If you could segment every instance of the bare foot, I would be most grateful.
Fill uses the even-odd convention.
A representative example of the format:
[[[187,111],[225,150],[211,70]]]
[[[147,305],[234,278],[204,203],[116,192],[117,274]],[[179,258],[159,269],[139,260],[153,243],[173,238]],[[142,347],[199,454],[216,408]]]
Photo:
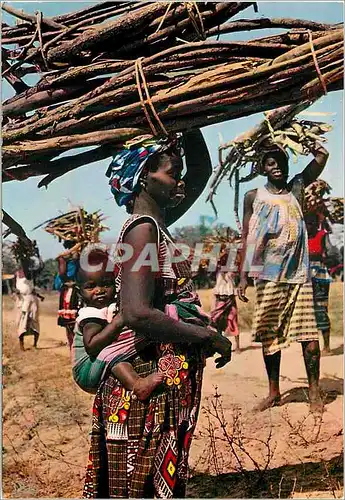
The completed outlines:
[[[321,353],[322,356],[329,356],[331,355],[331,351],[330,348],[324,348]]]
[[[240,348],[236,348],[235,351],[235,353],[240,354],[242,351],[242,349]]]
[[[165,375],[161,373],[153,373],[144,378],[139,378],[136,382],[134,386],[133,393],[140,401],[144,401],[148,398],[155,388],[159,385],[164,381]]]
[[[273,407],[278,406],[280,406],[281,398],[280,394],[276,396],[272,397],[269,396],[262,401],[258,405],[254,407],[254,411],[259,411],[261,412]]]

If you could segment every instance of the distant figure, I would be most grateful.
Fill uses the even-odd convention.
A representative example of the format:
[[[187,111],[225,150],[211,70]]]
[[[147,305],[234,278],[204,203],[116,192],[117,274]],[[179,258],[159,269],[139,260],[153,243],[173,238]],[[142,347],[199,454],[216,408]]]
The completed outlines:
[[[67,240],[62,244],[67,251],[62,253],[57,257],[58,265],[58,274],[55,279],[54,286],[55,289],[60,291],[58,318],[58,325],[66,329],[66,335],[69,348],[71,349],[73,343],[75,323],[79,307],[79,300],[77,290],[75,284],[79,266],[79,254],[76,250],[76,242]]]
[[[309,259],[312,278],[313,291],[316,320],[318,328],[322,333],[324,344],[322,353],[326,355],[330,353],[330,330],[331,326],[328,311],[329,292],[332,279],[328,271],[326,264],[327,256],[333,248],[330,242],[328,232],[324,229],[320,229],[319,216],[315,213],[306,215],[305,219],[308,235]]]
[[[29,279],[25,273],[23,268],[21,268],[15,272],[16,282],[16,290],[18,314],[17,319],[17,331],[21,350],[24,350],[24,336],[30,335],[34,335],[34,347],[37,348],[40,330],[39,317],[39,305],[38,298],[40,298],[42,302],[45,298],[35,291],[34,283],[33,279]]]
[[[225,336],[234,337],[236,348],[236,352],[239,353],[240,349],[237,308],[236,299],[237,292],[234,280],[236,279],[236,275],[232,272],[228,271],[222,271],[221,268],[225,266],[228,258],[228,252],[223,252],[219,260],[216,278],[216,284],[213,293],[215,297],[215,306],[211,312],[211,321],[220,333],[224,332]]]

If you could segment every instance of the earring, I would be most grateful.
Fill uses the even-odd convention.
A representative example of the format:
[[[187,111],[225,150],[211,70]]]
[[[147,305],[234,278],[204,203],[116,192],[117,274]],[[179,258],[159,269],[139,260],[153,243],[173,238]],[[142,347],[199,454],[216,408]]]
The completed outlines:
[[[139,183],[141,188],[144,189],[146,188],[147,184],[147,183],[146,179],[140,179]]]

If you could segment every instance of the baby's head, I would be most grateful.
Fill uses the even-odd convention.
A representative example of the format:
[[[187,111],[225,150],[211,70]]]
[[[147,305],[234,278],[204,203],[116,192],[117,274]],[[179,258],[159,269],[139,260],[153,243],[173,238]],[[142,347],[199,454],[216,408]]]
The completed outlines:
[[[80,268],[77,277],[77,283],[79,287],[80,293],[86,305],[98,308],[100,309],[109,305],[115,301],[115,281],[114,270],[109,270],[109,257],[107,253],[99,250],[95,250],[89,254],[88,261],[90,265],[90,269],[86,269]],[[94,269],[97,265],[99,269],[95,271]]]

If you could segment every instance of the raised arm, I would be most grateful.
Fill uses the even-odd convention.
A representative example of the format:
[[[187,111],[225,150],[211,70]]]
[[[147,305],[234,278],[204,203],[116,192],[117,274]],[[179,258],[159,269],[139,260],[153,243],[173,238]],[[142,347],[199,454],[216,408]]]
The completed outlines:
[[[306,187],[317,179],[321,174],[327,162],[329,155],[328,151],[323,147],[321,143],[317,142],[316,141],[315,145],[311,149],[311,151],[314,156],[314,158],[307,166],[303,171],[302,174],[305,188]]]
[[[176,207],[167,210],[166,215],[167,227],[177,221],[195,202],[202,193],[205,188],[212,173],[212,164],[206,143],[200,130],[194,130],[183,133],[183,139],[187,171],[183,179],[185,186],[185,191],[186,195],[184,200]]]
[[[256,190],[251,190],[246,193],[244,198],[243,219],[242,241],[240,257],[241,266],[240,275],[240,283],[238,289],[238,295],[239,299],[243,301],[247,301],[245,295],[246,289],[248,285],[248,266],[246,260],[247,244],[247,240],[249,229],[249,222],[251,217],[253,213],[253,204],[256,194]]]
[[[58,273],[59,277],[63,280],[66,280],[67,276],[66,274],[67,272],[67,263],[65,258],[61,256],[59,256],[57,257],[58,265]]]
[[[151,248],[151,261],[155,261],[154,254],[158,237],[156,227],[148,221],[130,229],[124,239],[124,243],[131,245],[133,252],[132,258],[123,264],[121,291],[121,305],[123,320],[127,327],[131,328],[157,342],[170,343],[184,343],[188,342],[199,343],[204,343],[206,348],[211,345],[214,350],[225,356],[229,355],[231,351],[231,343],[224,337],[220,336],[217,332],[210,329],[184,323],[171,318],[159,309],[154,308],[153,304],[155,289],[155,273],[148,265],[138,268],[139,257],[146,248]],[[146,253],[146,262],[149,257]]]

